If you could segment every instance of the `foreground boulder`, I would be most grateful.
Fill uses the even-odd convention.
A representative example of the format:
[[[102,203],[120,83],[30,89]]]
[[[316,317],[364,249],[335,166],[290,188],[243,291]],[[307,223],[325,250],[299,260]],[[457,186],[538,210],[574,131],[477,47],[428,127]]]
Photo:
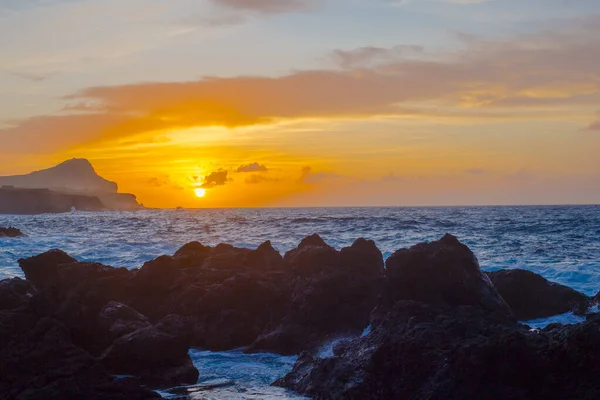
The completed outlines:
[[[369,324],[369,317],[372,310],[378,302],[383,280],[383,256],[372,241],[359,239],[351,246],[343,249],[339,252],[329,246],[317,235],[304,239],[297,249],[292,250],[285,255],[284,261],[296,278],[292,291],[290,308],[280,325],[271,331],[260,336],[248,351],[252,352],[267,351],[283,354],[297,354],[303,350],[316,349],[330,339],[360,334]]]
[[[188,354],[189,343],[156,327],[149,327],[144,329],[138,330],[116,339],[105,352],[101,358],[103,365],[114,374],[128,374],[140,377],[142,381],[154,387],[165,387],[197,383],[199,375]]]
[[[0,238],[6,237],[9,238],[13,238],[26,236],[25,234],[18,229],[13,227],[10,227],[6,228],[0,227]]]
[[[133,380],[118,380],[111,376],[94,357],[72,343],[69,330],[64,324],[52,317],[41,315],[35,307],[35,290],[29,283],[18,279],[0,281],[0,399],[46,399],[141,400],[161,398],[155,393],[142,387]]]
[[[469,248],[452,235],[446,235],[441,239],[435,242],[419,244],[408,249],[403,249],[396,252],[386,261],[386,284],[384,298],[385,303],[388,307],[401,300],[413,300],[427,304],[445,306],[474,306],[490,311],[502,312],[511,315],[511,311],[486,274],[481,270],[477,259]]]
[[[174,335],[154,327],[150,319],[124,303],[129,294],[129,290],[136,273],[122,268],[113,268],[102,264],[77,262],[65,253],[55,250],[31,258],[20,260],[20,264],[28,279],[31,279],[39,290],[40,304],[46,314],[51,315],[61,321],[69,330],[73,343],[84,350],[101,359],[106,370],[114,374],[125,374],[137,376],[146,384],[152,387],[196,383],[198,375],[187,352],[190,345],[188,336]],[[145,279],[145,274],[141,274],[141,280]],[[168,357],[161,350],[167,351]]]
[[[449,307],[432,306],[421,303],[400,301],[366,337],[340,343],[334,347],[334,356],[330,358],[314,358],[307,353],[301,355],[292,372],[274,383],[315,399],[363,399],[368,400],[405,399],[453,400],[508,399],[596,399],[600,394],[597,378],[600,368],[597,362],[600,351],[597,344],[600,339],[600,317],[575,326],[552,326],[540,332],[532,332],[526,327],[518,325],[505,313],[471,306]]]
[[[38,288],[43,288],[56,285],[58,279],[58,265],[67,264],[77,262],[77,260],[71,257],[66,253],[60,250],[54,249],[36,256],[19,260],[19,265],[28,281]]]
[[[577,313],[583,313],[588,307],[590,300],[587,296],[571,288],[549,281],[530,271],[518,269],[494,271],[487,274],[500,294],[511,308],[518,319],[524,321],[548,317],[573,311]]]

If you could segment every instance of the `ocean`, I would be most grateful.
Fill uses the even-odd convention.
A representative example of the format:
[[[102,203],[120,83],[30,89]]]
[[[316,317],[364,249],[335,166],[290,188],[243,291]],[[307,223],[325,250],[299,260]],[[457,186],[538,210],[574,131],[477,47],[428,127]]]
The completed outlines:
[[[79,260],[99,262],[117,267],[135,268],[160,255],[173,253],[185,243],[199,241],[206,245],[229,243],[236,246],[253,248],[268,240],[282,253],[296,246],[302,238],[317,232],[331,245],[339,249],[362,237],[374,240],[386,257],[398,249],[411,246],[419,242],[438,239],[446,233],[454,234],[476,254],[483,269],[489,271],[506,268],[519,268],[531,270],[550,280],[572,287],[588,295],[600,292],[600,206],[515,206],[509,207],[364,208],[228,209],[192,210],[149,210],[132,213],[76,213],[53,215],[23,216],[0,215],[0,227],[16,226],[29,236],[17,239],[0,239],[0,278],[23,277],[16,260],[58,247]],[[177,397],[183,392],[191,398],[204,399],[289,399],[297,397],[280,389],[270,387],[269,383],[290,370],[296,358],[265,354],[246,355],[239,351],[216,353],[194,350],[190,353],[201,374],[199,387],[178,389],[162,393],[166,397]],[[567,314],[549,319],[527,322],[533,327],[541,327],[551,322],[576,323],[579,317]]]

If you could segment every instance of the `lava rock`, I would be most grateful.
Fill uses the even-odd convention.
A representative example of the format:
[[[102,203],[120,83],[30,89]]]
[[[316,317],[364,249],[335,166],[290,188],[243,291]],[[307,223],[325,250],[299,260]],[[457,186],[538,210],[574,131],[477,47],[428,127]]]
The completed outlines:
[[[600,371],[597,361],[600,351],[597,344],[600,339],[600,317],[575,326],[556,326],[537,332],[518,324],[502,310],[489,311],[477,306],[435,306],[409,301],[399,301],[380,323],[367,336],[344,343],[336,348],[334,357],[328,358],[317,358],[307,353],[301,355],[291,373],[274,383],[315,399],[363,399],[368,400],[401,399],[462,400],[541,399],[595,399],[600,393],[597,376]]]
[[[54,249],[36,256],[19,260],[18,262],[20,267],[25,275],[26,279],[30,282],[37,288],[42,288],[56,285],[58,277],[58,265],[65,264],[74,263],[78,261],[71,257],[66,253],[60,250]]]
[[[357,240],[353,245],[338,252],[323,242],[320,237],[313,235],[303,241],[297,249],[292,250],[286,254],[284,261],[298,277],[293,287],[291,307],[280,325],[258,337],[247,352],[269,351],[287,355],[297,354],[304,350],[315,350],[327,341],[335,338],[361,334],[369,324],[369,315],[379,300],[383,278],[383,256],[373,242],[362,239]]]
[[[111,372],[115,374],[130,374],[140,377],[143,382],[154,387],[163,387],[197,383],[199,373],[193,365],[188,353],[188,344],[177,336],[172,335],[153,326],[148,328],[142,329],[116,339],[101,357],[103,365]]]
[[[0,282],[0,379],[0,399],[61,399],[122,400],[131,399],[140,400],[161,398],[155,392],[143,388],[137,382],[118,380],[108,374],[99,362],[88,353],[72,343],[69,329],[57,319],[40,314],[32,307],[33,299],[37,294],[30,284],[18,278]]]
[[[9,279],[0,281],[0,310],[9,310],[29,305],[30,300],[35,294],[35,290],[29,282],[18,278]]]
[[[147,317],[139,313],[132,308],[123,304],[111,301],[105,305],[98,316],[98,323],[105,333],[106,340],[110,343],[116,339],[139,330],[151,327],[152,325]]]
[[[468,305],[479,307],[491,311],[499,311],[511,314],[511,310],[489,279],[481,270],[477,259],[469,248],[452,235],[445,235],[441,240],[429,243],[422,243],[407,249],[398,250],[390,256],[386,262],[386,285],[384,297],[386,304],[390,307],[395,301],[406,300],[412,300],[428,304],[454,306]]]
[[[490,279],[500,294],[512,309],[515,316],[520,320],[525,321],[548,317],[573,311],[579,314],[584,313],[589,306],[590,300],[586,295],[566,286],[551,282],[542,277],[530,271],[517,269],[503,270],[488,273]]]
[[[6,237],[7,238],[14,238],[27,236],[25,234],[18,229],[13,227],[10,227],[6,228],[0,227],[0,238]]]

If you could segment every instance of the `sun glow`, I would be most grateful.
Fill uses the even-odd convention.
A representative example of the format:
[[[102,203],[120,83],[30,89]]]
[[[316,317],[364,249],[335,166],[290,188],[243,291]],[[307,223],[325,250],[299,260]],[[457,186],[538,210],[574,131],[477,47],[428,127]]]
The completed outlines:
[[[194,191],[196,196],[200,198],[204,197],[206,194],[206,190],[202,188],[196,188]]]

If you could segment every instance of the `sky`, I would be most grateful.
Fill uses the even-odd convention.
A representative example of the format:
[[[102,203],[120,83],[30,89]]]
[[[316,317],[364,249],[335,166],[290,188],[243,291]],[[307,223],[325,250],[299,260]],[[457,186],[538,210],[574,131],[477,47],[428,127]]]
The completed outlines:
[[[20,174],[49,167],[72,157],[89,159],[101,176],[117,182],[121,191],[133,193],[148,207],[381,206],[544,204],[600,204],[600,0],[15,0],[0,0],[0,175]]]

